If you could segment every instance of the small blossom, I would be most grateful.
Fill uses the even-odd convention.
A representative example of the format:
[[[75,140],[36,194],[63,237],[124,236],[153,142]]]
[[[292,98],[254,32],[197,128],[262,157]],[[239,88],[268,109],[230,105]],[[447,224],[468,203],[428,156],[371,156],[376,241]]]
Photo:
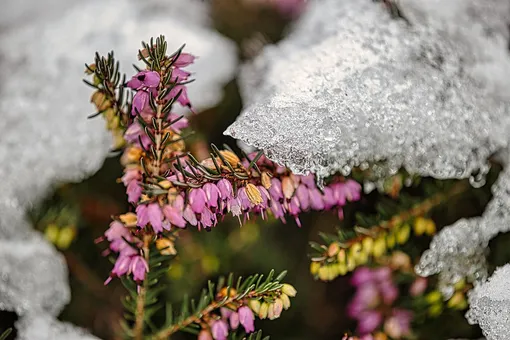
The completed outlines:
[[[290,297],[294,297],[297,295],[297,291],[292,285],[285,283],[284,285],[283,283],[281,290],[283,294],[285,294]]]
[[[132,116],[135,116],[143,111],[145,107],[149,105],[149,101],[150,97],[148,92],[141,90],[137,91],[133,98],[132,107]]]
[[[271,199],[271,197],[268,191],[265,187],[261,186],[259,186],[257,187],[261,195],[262,201],[260,205],[263,209],[267,208]]]
[[[214,225],[215,223],[215,216],[207,207],[201,212],[200,222],[204,227],[208,228]]]
[[[395,339],[399,339],[404,336],[409,335],[410,331],[410,325],[412,318],[412,312],[400,309],[394,309],[390,318],[385,321],[384,326],[384,330],[386,334]]]
[[[271,181],[271,187],[269,188],[269,192],[273,200],[279,200],[284,198],[283,192],[282,185],[281,181],[277,178],[272,178]]]
[[[371,269],[367,267],[359,267],[354,273],[351,279],[351,284],[357,287],[370,282],[375,278]]]
[[[328,210],[335,206],[336,204],[336,202],[333,191],[330,187],[325,187],[323,190],[323,194],[322,199],[324,203],[324,209]]]
[[[192,209],[195,213],[202,213],[205,207],[206,199],[207,201],[206,195],[203,189],[201,188],[195,188],[190,191],[189,198],[189,202]]]
[[[284,208],[282,204],[277,201],[278,200],[273,199],[272,201],[271,199],[270,207],[272,212],[275,217],[280,219],[284,218],[285,214]]]
[[[163,214],[161,210],[161,208],[158,203],[152,203],[148,205],[148,209],[147,211],[149,220],[152,227],[156,233],[159,233],[163,231],[163,223],[162,225],[163,218]]]
[[[244,210],[248,210],[251,206],[251,201],[250,201],[246,192],[246,188],[244,187],[243,187],[238,190],[238,198],[241,204],[242,209]]]
[[[248,305],[253,312],[257,314],[259,313],[261,305],[260,301],[255,299],[251,299],[250,301],[249,299]]]
[[[423,294],[425,291],[427,287],[427,279],[422,277],[418,277],[411,285],[410,289],[409,287],[409,292],[411,296],[415,297]]]
[[[145,259],[141,256],[134,256],[131,262],[130,268],[130,272],[133,273],[133,279],[136,281],[143,281],[145,278],[145,274],[148,272],[149,268],[147,263]]]
[[[171,126],[173,130],[179,131],[188,127],[189,126],[189,122],[186,118],[176,114],[172,113],[168,115],[168,121],[175,121]],[[177,118],[180,118],[178,121]]]
[[[160,76],[158,72],[145,70],[140,72],[133,76],[131,80],[127,82],[127,86],[134,90],[138,90],[144,87],[153,88],[157,87],[160,82]]]
[[[128,202],[133,203],[134,203],[138,202],[142,194],[143,190],[138,181],[131,181],[127,186],[127,190],[126,190],[128,197]]]
[[[119,277],[126,274],[130,270],[132,259],[130,256],[119,256],[119,257],[116,261],[113,269],[112,270],[112,274],[118,277]]]
[[[217,320],[212,324],[211,329],[212,335],[215,340],[226,340],[228,335],[228,327],[227,323],[223,320]]]
[[[269,176],[267,172],[263,172],[261,176],[261,183],[265,189],[270,189],[271,185],[272,185],[270,176]]]
[[[160,252],[163,255],[173,255],[177,254],[177,251],[175,250],[174,243],[170,240],[167,238],[161,238],[156,240],[156,247]]]
[[[285,294],[281,294],[280,296],[280,300],[281,298],[283,304],[283,308],[286,310],[290,308],[291,304],[289,296]]]
[[[137,226],[144,228],[149,222],[150,221],[149,216],[148,206],[146,204],[142,204],[137,206],[136,210],[137,218]]]
[[[128,238],[131,237],[130,233],[122,223],[118,221],[115,221],[111,222],[108,230],[104,233],[108,241],[113,241],[118,239],[122,239],[122,237]]]
[[[135,122],[136,123],[131,124],[126,130],[124,134],[124,138],[127,142],[135,144],[141,146],[146,149],[150,146],[152,142],[145,132],[143,130],[139,123]],[[142,144],[140,145],[140,141],[141,139]]]
[[[235,330],[239,327],[240,321],[239,314],[236,312],[232,312],[229,318],[229,322],[230,326],[231,329]]]
[[[206,183],[203,187],[203,189],[205,193],[208,206],[216,208],[218,205],[218,199],[220,195],[220,192],[218,188],[215,184],[210,183]]]
[[[260,192],[256,186],[250,183],[249,182],[246,186],[245,190],[247,197],[249,200],[253,205],[258,205],[264,202],[263,201],[263,200]]]
[[[264,319],[268,317],[269,305],[267,302],[262,302],[259,309],[258,315],[260,319]]]
[[[236,198],[232,197],[227,202],[227,210],[232,213],[233,216],[237,216],[241,215],[242,211],[241,207],[241,203],[239,199],[240,198]]]
[[[222,179],[218,181],[217,186],[219,190],[220,194],[220,197],[225,200],[231,199],[233,196],[233,191],[231,183],[227,180],[226,179]]]
[[[358,320],[358,325],[357,330],[360,335],[365,335],[365,334],[373,332],[376,328],[380,326],[382,322],[382,314],[377,311],[367,311],[360,314]]]
[[[183,213],[183,218],[190,224],[194,226],[198,225],[198,221],[195,214],[192,209],[190,205],[187,205]]]
[[[274,303],[271,304],[269,311],[271,315],[268,317],[271,319],[275,319],[280,317],[281,313],[283,310],[283,303],[281,299],[279,298],[277,298]]]
[[[254,331],[255,330],[254,321],[254,315],[251,309],[247,306],[241,306],[238,310],[239,320],[240,324],[245,328],[246,333],[250,333]],[[255,301],[257,300],[253,300],[251,301]]]
[[[284,177],[282,180],[281,185],[284,197],[287,199],[291,199],[294,193],[294,185],[290,177]]]
[[[181,85],[175,85],[169,93],[167,98],[173,98],[178,95],[180,96],[176,99],[178,103],[182,105],[183,106],[192,108],[191,107],[191,103],[188,97],[187,93],[187,89],[185,86]]]
[[[196,58],[194,55],[187,53],[181,53],[177,59],[173,62],[173,66],[181,68],[181,67],[185,67],[193,63]]]
[[[317,210],[319,211],[324,209],[325,208],[323,198],[320,192],[317,188],[311,188],[313,189],[309,189],[310,200],[310,204],[312,208],[312,209]]]
[[[123,214],[119,216],[120,221],[127,227],[133,227],[137,225],[137,215],[131,212],[128,213],[124,214]]]
[[[204,329],[202,329],[199,334],[197,340],[213,340],[213,338],[211,334],[208,330]]]
[[[306,186],[302,184],[301,183],[296,190],[296,195],[299,201],[300,206],[302,210],[307,211],[310,205],[310,195],[308,190]]]
[[[186,225],[186,221],[183,216],[183,211],[178,209],[174,206],[169,205],[165,205],[163,208],[163,213],[166,218],[171,224],[180,228],[184,228]]]

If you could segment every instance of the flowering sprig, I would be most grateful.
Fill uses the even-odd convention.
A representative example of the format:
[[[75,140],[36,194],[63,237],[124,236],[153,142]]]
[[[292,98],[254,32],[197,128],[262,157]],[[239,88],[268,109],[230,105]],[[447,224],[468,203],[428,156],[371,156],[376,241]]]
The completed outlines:
[[[383,325],[384,333],[388,335],[393,339],[399,339],[407,337],[411,334],[410,325],[412,318],[412,311],[393,306],[399,296],[399,290],[393,278],[391,268],[383,266],[375,269],[371,269],[367,267],[362,267],[356,270],[351,279],[351,283],[357,288],[356,293],[349,305],[347,312],[350,317],[356,319],[358,322],[357,334],[362,335],[366,335],[372,333],[377,329]]]
[[[290,285],[281,282],[287,272],[282,272],[275,279],[273,270],[266,276],[256,274],[245,279],[239,278],[234,284],[233,275],[229,276],[227,280],[221,278],[216,286],[210,281],[207,289],[203,290],[201,295],[197,300],[185,301],[181,307],[181,311],[176,317],[172,311],[171,306],[167,306],[167,319],[165,325],[150,338],[156,340],[166,339],[178,331],[185,330],[198,333],[199,340],[213,339],[218,340],[226,340],[228,335],[242,329],[246,335],[255,331],[254,321],[256,317],[263,319],[267,318],[272,319],[278,318],[283,310],[290,308],[290,298],[296,296],[296,290]]]
[[[246,334],[254,332],[254,312],[261,318],[278,319],[283,309],[290,308],[290,298],[297,293],[291,285],[279,283],[286,273],[274,278],[272,271],[264,281],[262,276],[256,275],[232,285],[232,275],[224,288],[222,283],[213,295],[214,285],[210,284],[196,304],[185,302],[179,315],[175,317],[169,307],[166,324],[159,328],[150,320],[160,307],[157,296],[165,287],[161,282],[170,265],[170,261],[176,253],[174,243],[178,230],[189,224],[207,228],[216,224],[217,218],[229,211],[238,216],[243,212],[247,218],[250,212],[264,214],[271,199],[268,189],[272,187],[280,205],[279,211],[289,210],[298,221],[299,206],[308,211],[306,204],[324,208],[323,196],[329,199],[328,207],[340,211],[345,201],[359,198],[359,185],[339,179],[333,183],[339,198],[335,199],[333,189],[329,188],[329,195],[323,194],[313,185],[292,177],[288,169],[277,170],[275,165],[258,154],[251,159],[247,156],[242,160],[230,150],[220,150],[213,145],[210,159],[200,162],[187,152],[183,132],[187,127],[187,119],[171,112],[176,103],[193,110],[187,94],[190,73],[182,69],[195,61],[195,57],[183,52],[183,48],[170,55],[166,55],[167,44],[162,36],[139,50],[139,59],[145,63],[146,69],[138,71],[127,83],[119,83],[118,63],[114,61],[112,52],[107,58],[96,56],[96,63],[87,66],[88,74],[94,74],[94,81],[87,83],[96,89],[92,101],[114,129],[114,134],[121,130],[126,143],[120,162],[126,167],[121,181],[125,184],[129,202],[133,204],[135,212],[129,212],[115,217],[107,231],[98,241],[109,240],[109,246],[104,255],[117,254],[113,269],[105,284],[115,277],[119,277],[129,293],[124,300],[127,315],[122,325],[126,335],[135,339],[152,339],[165,339],[179,330],[196,330],[201,339],[226,339],[226,335],[238,333],[240,324]],[[298,201],[294,194],[302,181],[307,200]],[[270,171],[280,175],[284,183],[279,186],[272,184],[272,180],[279,180]],[[250,339],[259,339],[262,333],[258,333]],[[352,188],[353,192],[343,189],[343,185]],[[309,189],[314,189],[310,200]]]
[[[398,202],[382,200],[377,207],[378,212],[377,216],[357,214],[357,225],[351,230],[339,230],[337,235],[320,234],[326,244],[310,243],[312,248],[310,272],[317,278],[324,281],[329,281],[353,271],[356,267],[367,264],[372,259],[377,259],[396,247],[405,244],[409,239],[413,229],[415,236],[432,235],[436,232],[436,227],[433,221],[428,217],[433,209],[446,202],[453,196],[457,195],[470,187],[464,182],[458,182],[440,190],[436,190],[425,198],[400,194]]]
[[[343,214],[342,208],[347,202],[359,200],[361,187],[357,182],[340,177],[332,177],[327,186],[320,191],[313,175],[303,176],[294,175],[287,168],[277,165],[259,153],[239,157],[230,149],[221,150],[213,144],[210,158],[199,161],[192,155],[186,152],[183,131],[188,125],[186,118],[172,113],[172,108],[175,103],[191,108],[186,89],[191,74],[183,69],[194,61],[194,56],[183,52],[182,48],[170,56],[166,56],[166,43],[162,37],[143,45],[143,50],[139,51],[139,57],[146,65],[147,69],[138,71],[125,85],[134,92],[129,115],[124,119],[126,126],[124,137],[127,143],[121,161],[125,168],[122,181],[126,187],[129,202],[134,205],[135,211],[118,216],[104,235],[110,243],[110,251],[119,254],[111,277],[131,274],[138,281],[142,281],[148,268],[140,250],[145,235],[162,235],[188,225],[209,229],[215,226],[219,220],[228,213],[247,220],[252,213],[265,217],[268,212],[283,221],[288,214],[300,225],[299,214],[309,210],[335,210],[341,219]],[[102,66],[95,68],[97,78],[108,78],[101,74],[112,74],[108,67],[115,64],[111,53],[108,58],[98,58]],[[119,96],[122,91],[106,91]],[[120,99],[112,101],[118,103]]]
[[[104,117],[107,123],[106,128],[111,131],[114,139],[114,149],[120,149],[125,145],[124,132],[129,119],[130,103],[130,99],[129,95],[125,90],[125,83],[126,77],[119,72],[120,63],[115,60],[113,52],[111,52],[106,57],[102,57],[96,52],[94,63],[89,65],[85,64],[86,69],[85,73],[93,76],[92,81],[84,79],[85,83],[95,89],[91,97],[91,102],[96,106],[96,112],[90,115],[89,118],[93,118],[100,115]]]

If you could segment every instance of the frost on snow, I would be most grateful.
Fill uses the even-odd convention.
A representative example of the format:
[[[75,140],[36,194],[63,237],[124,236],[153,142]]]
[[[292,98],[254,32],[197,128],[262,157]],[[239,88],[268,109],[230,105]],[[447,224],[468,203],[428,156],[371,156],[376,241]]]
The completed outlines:
[[[132,72],[131,63],[142,40],[165,33],[169,40],[169,49],[178,49],[184,41],[189,51],[199,56],[193,70],[201,80],[189,85],[189,97],[198,108],[214,105],[222,96],[222,86],[232,75],[236,59],[233,44],[208,29],[207,7],[200,1],[181,0],[177,1],[79,1],[49,0],[43,7],[36,1],[20,1],[5,0],[0,7],[0,66],[1,72],[0,95],[0,175],[2,182],[0,193],[0,310],[15,311],[20,317],[17,327],[20,339],[40,340],[61,339],[94,339],[72,326],[59,323],[55,318],[70,300],[65,261],[41,236],[32,230],[24,215],[58,182],[78,181],[98,170],[107,155],[111,144],[111,139],[101,118],[87,120],[87,115],[92,113],[93,107],[87,100],[92,91],[80,81],[84,76],[84,62],[91,62],[96,51],[105,54],[113,49],[127,72]]]
[[[497,269],[488,281],[476,287],[469,294],[470,308],[466,316],[469,322],[473,324],[476,323],[480,325],[487,339],[492,340],[508,339],[510,332],[510,287],[509,283],[510,273],[510,264]]]
[[[508,50],[510,3],[506,0],[459,0],[439,1],[402,0],[398,2],[405,19],[391,19],[381,3],[365,0],[323,0],[313,2],[288,38],[276,46],[267,48],[250,64],[244,66],[242,77],[243,96],[246,106],[238,120],[227,129],[226,133],[264,151],[272,159],[298,172],[313,172],[323,177],[338,171],[348,174],[353,166],[367,167],[371,163],[380,175],[390,174],[402,167],[412,173],[439,178],[471,178],[472,185],[483,185],[488,156],[503,150],[502,161],[509,164],[510,91],[510,58]],[[500,232],[510,231],[510,169],[505,169],[493,189],[494,197],[483,216],[458,222],[442,230],[432,243],[416,270],[423,275],[439,273],[443,292],[447,295],[451,293],[451,285],[463,276],[481,282],[486,278],[485,249],[490,239]]]
[[[471,24],[465,32],[459,27],[441,26],[438,22],[434,27],[418,22],[408,26],[404,20],[393,20],[382,5],[369,1],[345,1],[323,0],[313,2],[291,35],[278,46],[268,48],[252,64],[245,66],[243,75],[246,109],[226,133],[266,151],[269,157],[299,172],[311,171],[324,177],[337,171],[348,173],[352,167],[368,162],[385,161],[390,172],[403,166],[411,172],[443,178],[469,177],[474,171],[487,171],[486,160],[494,151],[506,146],[509,108],[507,88],[500,82],[488,80],[487,70],[508,81],[510,66],[503,35],[495,33],[490,37],[485,37],[486,26],[466,19]],[[420,18],[423,13],[415,8],[416,16]]]

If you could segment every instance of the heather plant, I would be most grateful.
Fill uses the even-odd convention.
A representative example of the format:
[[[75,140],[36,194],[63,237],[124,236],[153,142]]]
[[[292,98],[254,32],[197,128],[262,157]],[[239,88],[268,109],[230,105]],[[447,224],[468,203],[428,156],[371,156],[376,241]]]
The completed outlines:
[[[331,178],[325,187],[319,188],[313,175],[303,176],[294,174],[287,169],[272,162],[260,152],[239,156],[226,145],[222,150],[212,143],[210,157],[199,161],[186,150],[188,120],[183,116],[172,113],[173,105],[180,105],[194,111],[187,94],[190,74],[184,68],[194,62],[195,56],[184,51],[184,47],[168,56],[166,40],[162,36],[143,45],[137,57],[145,64],[128,82],[119,72],[119,65],[111,52],[107,57],[96,56],[94,64],[87,65],[87,72],[93,79],[84,81],[94,89],[91,100],[98,111],[91,118],[102,114],[115,139],[115,149],[121,149],[124,174],[121,179],[133,210],[115,217],[107,231],[97,242],[106,241],[110,244],[104,255],[113,255],[115,263],[106,285],[114,278],[120,278],[129,292],[125,302],[126,310],[131,316],[124,325],[125,335],[138,339],[164,339],[181,330],[196,331],[200,339],[226,339],[229,334],[243,330],[247,335],[254,332],[254,317],[275,319],[290,306],[290,299],[297,294],[291,285],[282,282],[285,272],[275,277],[273,271],[266,276],[256,275],[234,281],[232,275],[215,285],[211,283],[198,299],[184,302],[181,312],[175,316],[170,305],[166,307],[167,321],[161,326],[150,320],[159,307],[158,294],[163,288],[160,278],[166,272],[175,253],[174,243],[188,226],[211,231],[228,214],[238,218],[241,225],[252,215],[269,216],[285,221],[290,217],[301,227],[299,215],[310,210],[335,212],[339,218],[343,218],[343,207],[350,201],[359,201],[361,186],[355,181],[340,176]]]
[[[419,325],[442,314],[446,309],[462,311],[467,308],[466,294],[471,285],[464,280],[448,295],[438,290],[436,279],[419,277],[413,270],[424,248],[420,245],[437,233],[433,214],[453,200],[470,194],[474,190],[467,181],[439,181],[411,175],[403,170],[383,180],[369,167],[355,168],[350,178],[340,175],[318,178],[313,174],[299,175],[272,161],[261,152],[236,152],[226,144],[221,147],[211,144],[208,156],[198,157],[189,152],[188,142],[193,133],[189,126],[188,118],[197,115],[187,94],[187,85],[194,80],[186,69],[197,58],[182,47],[169,55],[165,38],[161,36],[143,44],[137,54],[142,66],[135,66],[135,74],[129,78],[121,74],[113,52],[104,57],[96,54],[94,63],[86,66],[87,84],[93,88],[91,100],[97,111],[88,118],[102,116],[113,136],[115,151],[120,152],[123,175],[119,180],[124,186],[130,209],[113,217],[109,227],[96,242],[109,244],[103,254],[112,259],[113,267],[105,285],[118,278],[128,291],[123,302],[125,309],[122,328],[125,337],[136,339],[166,339],[181,331],[191,332],[201,339],[262,339],[262,332],[256,330],[256,319],[276,319],[289,307],[297,292],[292,285],[284,282],[286,272],[235,278],[233,273],[209,284],[196,299],[185,298],[177,312],[161,293],[167,289],[167,274],[177,254],[177,245],[184,234],[194,230],[215,232],[225,218],[236,218],[241,226],[253,218],[296,222],[302,228],[301,215],[311,211],[333,214],[345,226],[334,233],[319,232],[320,242],[310,242],[310,272],[316,280],[331,281],[339,276],[352,275],[350,281],[356,290],[345,312],[357,323],[356,334],[344,339],[414,339],[421,331]],[[65,215],[71,208],[63,206],[53,214],[46,214],[46,236],[64,250],[74,237],[72,218]],[[371,209],[362,208],[346,220],[343,209],[349,204],[373,199],[375,193],[377,197]],[[188,109],[188,117],[173,113],[175,104]],[[64,226],[56,233],[58,223]]]

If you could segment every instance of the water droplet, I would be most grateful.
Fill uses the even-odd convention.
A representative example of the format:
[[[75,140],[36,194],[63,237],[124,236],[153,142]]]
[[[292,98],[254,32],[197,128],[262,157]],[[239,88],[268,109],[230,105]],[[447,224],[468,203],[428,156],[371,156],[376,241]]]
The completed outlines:
[[[483,187],[486,183],[486,179],[485,174],[481,173],[478,173],[480,174],[470,176],[469,181],[469,182],[473,188],[479,188]]]

